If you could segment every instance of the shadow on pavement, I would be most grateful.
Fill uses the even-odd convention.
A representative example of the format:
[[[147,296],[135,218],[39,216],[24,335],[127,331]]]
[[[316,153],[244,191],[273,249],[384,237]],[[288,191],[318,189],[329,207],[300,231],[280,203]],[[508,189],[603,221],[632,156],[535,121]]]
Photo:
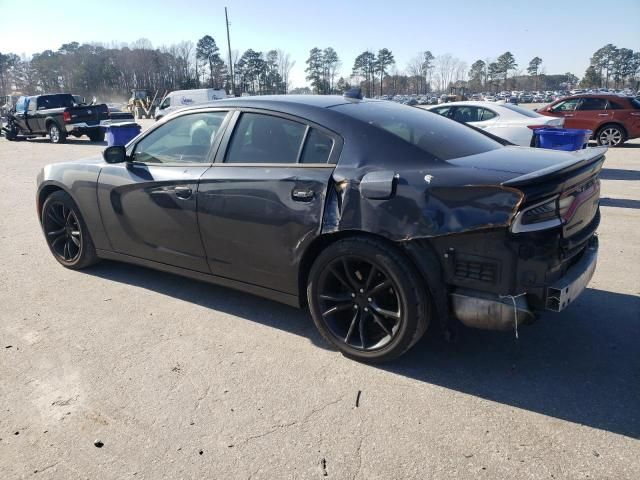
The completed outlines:
[[[600,174],[600,178],[604,180],[640,180],[640,170],[613,169],[611,168],[603,168]]]
[[[107,146],[107,142],[105,141],[94,142],[89,140],[88,138],[78,138],[68,137],[62,145],[66,144],[77,145],[94,145]],[[31,138],[26,141],[33,143],[51,143],[49,139],[44,137],[42,138]]]
[[[600,206],[609,207],[629,208],[634,209],[640,209],[640,200],[624,199],[619,199],[606,197],[600,198]]]
[[[545,314],[533,325],[521,328],[519,341],[510,333],[463,329],[456,344],[446,343],[435,327],[411,350],[398,360],[381,366],[371,366],[405,377],[541,414],[635,438],[640,438],[640,297],[587,288],[575,304],[560,314]],[[133,285],[306,337],[316,346],[327,348],[306,312],[250,295],[192,280],[135,266],[113,262],[103,262],[85,272],[107,279]]]

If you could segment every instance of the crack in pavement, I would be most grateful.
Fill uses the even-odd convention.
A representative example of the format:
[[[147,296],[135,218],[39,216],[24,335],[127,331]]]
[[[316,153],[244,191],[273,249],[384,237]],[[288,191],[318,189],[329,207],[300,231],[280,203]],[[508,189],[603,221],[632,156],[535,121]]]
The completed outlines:
[[[344,394],[337,399],[329,402],[319,407],[312,410],[300,420],[297,420],[290,422],[273,426],[273,427],[265,432],[255,435],[250,436],[236,444],[238,446],[242,446],[247,444],[253,440],[270,435],[282,429],[297,425],[303,425],[309,422],[314,415],[332,405],[339,403],[344,399]]]

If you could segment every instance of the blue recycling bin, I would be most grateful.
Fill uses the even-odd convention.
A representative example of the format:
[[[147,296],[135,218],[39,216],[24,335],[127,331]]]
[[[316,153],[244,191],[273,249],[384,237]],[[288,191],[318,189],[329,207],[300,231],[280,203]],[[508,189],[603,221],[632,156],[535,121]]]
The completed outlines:
[[[122,122],[120,123],[114,123],[105,127],[106,133],[106,138],[108,146],[124,146],[141,132],[141,126],[134,122]]]
[[[587,129],[574,129],[552,128],[543,128],[533,131],[536,136],[535,145],[540,148],[553,149],[558,150],[571,151],[583,149],[587,147],[592,131]]]

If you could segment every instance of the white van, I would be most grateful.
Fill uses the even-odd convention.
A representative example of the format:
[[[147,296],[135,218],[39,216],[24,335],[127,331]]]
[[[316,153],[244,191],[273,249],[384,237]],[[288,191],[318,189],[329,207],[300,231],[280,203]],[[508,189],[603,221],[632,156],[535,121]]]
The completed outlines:
[[[155,119],[159,120],[163,117],[173,112],[185,107],[210,102],[216,100],[227,98],[226,90],[222,89],[214,89],[210,88],[208,89],[180,90],[171,92],[163,99],[158,107],[155,111]]]

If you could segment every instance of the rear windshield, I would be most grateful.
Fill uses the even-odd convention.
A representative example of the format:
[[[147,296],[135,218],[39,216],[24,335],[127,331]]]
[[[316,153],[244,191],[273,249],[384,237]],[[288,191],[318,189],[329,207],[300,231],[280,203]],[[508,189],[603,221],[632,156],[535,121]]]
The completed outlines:
[[[42,96],[38,97],[37,102],[38,108],[48,109],[73,107],[75,102],[73,96],[69,94],[61,94],[59,95],[50,95]]]
[[[386,131],[414,145],[438,159],[445,160],[477,154],[500,148],[500,144],[486,136],[464,125],[423,109],[401,105],[391,102],[366,101],[339,105],[331,108]]]
[[[525,116],[532,118],[536,118],[541,116],[543,116],[531,110],[530,110],[510,104],[502,104],[503,107],[518,113]]]

